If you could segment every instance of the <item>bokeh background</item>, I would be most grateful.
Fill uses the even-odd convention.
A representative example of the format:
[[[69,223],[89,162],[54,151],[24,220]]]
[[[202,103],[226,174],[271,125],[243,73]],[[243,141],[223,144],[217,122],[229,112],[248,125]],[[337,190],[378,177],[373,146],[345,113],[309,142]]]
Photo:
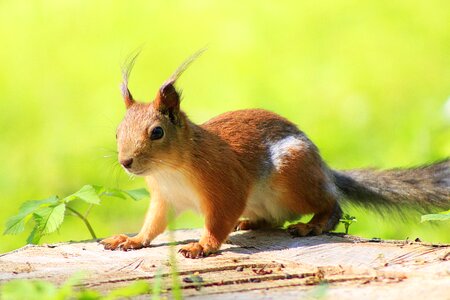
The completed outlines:
[[[14,1],[2,0],[0,4],[0,186],[0,220],[3,224],[8,217],[16,213],[21,203],[27,200],[72,193],[85,184],[98,184],[111,187],[136,188],[145,186],[142,178],[131,179],[115,164],[115,128],[125,112],[119,91],[120,67],[129,53],[142,45],[143,49],[130,80],[130,87],[134,96],[145,101],[151,100],[159,86],[184,59],[198,49],[207,46],[208,50],[184,75],[177,84],[184,92],[183,108],[194,121],[202,122],[224,111],[256,107],[272,110],[296,122],[319,147],[326,161],[334,168],[376,167],[385,168],[410,166],[437,160],[450,155],[450,50],[450,1],[424,1],[255,1],[58,1],[54,0]],[[349,229],[351,233],[367,237],[406,239],[420,238],[431,242],[450,242],[449,224],[421,224],[417,215],[404,224],[390,215],[379,216],[362,210],[350,209],[359,221]],[[136,232],[140,227],[149,201],[134,202],[130,200],[108,199],[93,210],[90,219],[99,236],[125,232]],[[79,219],[68,217],[59,232],[44,238],[43,242],[88,239],[89,233]],[[27,234],[0,237],[0,253],[25,244]],[[203,219],[192,213],[185,213],[177,221],[177,227],[200,227]]]

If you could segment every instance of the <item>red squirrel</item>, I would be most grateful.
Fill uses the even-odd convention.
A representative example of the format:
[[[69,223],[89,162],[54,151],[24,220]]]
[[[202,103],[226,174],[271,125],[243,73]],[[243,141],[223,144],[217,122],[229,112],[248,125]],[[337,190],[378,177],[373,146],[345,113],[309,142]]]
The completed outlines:
[[[180,94],[173,85],[187,67],[199,54],[199,52],[183,63],[158,91],[153,101],[149,103],[136,102],[128,88],[128,78],[137,56],[133,57],[123,73],[122,93],[127,112],[117,130],[118,160],[125,170],[131,174],[144,177],[151,192],[151,202],[142,228],[136,236],[117,235],[101,241],[105,249],[131,250],[149,246],[152,240],[164,231],[168,222],[168,211],[173,208],[176,213],[192,208],[205,216],[204,231],[199,241],[181,247],[179,253],[189,258],[199,258],[217,252],[231,231],[283,226],[284,222],[294,220],[305,214],[315,214],[308,223],[297,223],[289,226],[287,231],[296,236],[320,235],[335,228],[342,214],[340,203],[345,200],[374,209],[413,207],[421,209],[440,208],[448,209],[450,205],[450,159],[433,164],[410,169],[337,171],[330,169],[322,159],[316,146],[295,124],[276,114],[262,109],[241,110],[224,113],[200,125],[194,124],[180,108]]]

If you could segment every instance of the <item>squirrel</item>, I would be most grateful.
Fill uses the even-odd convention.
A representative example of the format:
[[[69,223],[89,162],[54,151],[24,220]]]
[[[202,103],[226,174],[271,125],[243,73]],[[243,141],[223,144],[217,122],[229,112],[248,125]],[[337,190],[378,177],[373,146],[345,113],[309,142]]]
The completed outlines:
[[[387,210],[411,207],[426,211],[435,208],[449,209],[450,203],[450,159],[415,168],[383,170],[364,169],[345,171],[332,170],[322,159],[316,146],[296,125],[275,113],[260,109],[250,109],[227,112],[213,118],[201,125],[194,124],[180,108],[180,93],[173,85],[189,65],[202,52],[198,52],[185,61],[161,87],[151,103],[143,103],[135,100],[128,87],[128,80],[137,56],[130,58],[128,65],[123,71],[122,94],[126,108],[126,114],[117,131],[118,161],[128,173],[144,177],[151,192],[151,200],[142,228],[136,236],[116,235],[101,241],[105,249],[121,249],[125,251],[149,246],[152,240],[164,231],[168,223],[168,213],[172,208],[176,214],[191,208],[205,216],[204,230],[200,240],[183,246],[179,251],[184,257],[191,258],[205,257],[218,251],[231,231],[283,226],[286,221],[293,221],[306,214],[314,214],[309,223],[295,223],[287,228],[288,232],[295,236],[319,235],[332,230],[337,226],[342,215],[341,204],[345,201],[377,210]]]

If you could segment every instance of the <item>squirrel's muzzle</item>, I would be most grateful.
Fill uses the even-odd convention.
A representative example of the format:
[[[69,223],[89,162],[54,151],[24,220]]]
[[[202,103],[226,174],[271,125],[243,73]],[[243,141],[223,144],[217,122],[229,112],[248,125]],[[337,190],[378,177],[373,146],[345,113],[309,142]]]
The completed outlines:
[[[130,158],[126,159],[120,160],[120,163],[124,168],[129,169],[132,167],[133,162],[133,158]]]

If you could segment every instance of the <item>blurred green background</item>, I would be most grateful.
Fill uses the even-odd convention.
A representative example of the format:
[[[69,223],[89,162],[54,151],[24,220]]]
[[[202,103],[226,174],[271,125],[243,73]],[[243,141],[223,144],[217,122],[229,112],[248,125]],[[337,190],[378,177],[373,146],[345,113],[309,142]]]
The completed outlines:
[[[204,45],[209,49],[184,75],[177,84],[184,92],[183,108],[194,121],[202,122],[224,111],[256,107],[272,110],[296,122],[319,147],[326,161],[335,168],[411,166],[444,158],[450,155],[450,37],[450,1],[443,1],[179,1],[4,1],[0,1],[0,95],[1,99],[0,120],[0,223],[16,213],[22,201],[72,193],[85,184],[98,184],[111,187],[136,188],[144,186],[143,178],[131,179],[115,165],[115,128],[123,116],[124,108],[119,92],[120,66],[130,52],[143,44],[143,49],[130,80],[130,87],[135,97],[147,101],[152,99],[158,87],[185,58]],[[406,224],[360,210],[349,210],[360,221],[350,227],[350,233],[363,236],[402,239],[420,237],[423,241],[450,242],[450,226],[446,224],[420,224],[417,215]],[[91,221],[99,236],[138,231],[149,203],[110,199],[92,211]],[[69,216],[58,233],[44,238],[43,242],[86,239],[90,237],[81,221]],[[24,245],[27,234],[0,237],[0,253]],[[178,218],[177,227],[201,227],[202,219],[191,212]]]

